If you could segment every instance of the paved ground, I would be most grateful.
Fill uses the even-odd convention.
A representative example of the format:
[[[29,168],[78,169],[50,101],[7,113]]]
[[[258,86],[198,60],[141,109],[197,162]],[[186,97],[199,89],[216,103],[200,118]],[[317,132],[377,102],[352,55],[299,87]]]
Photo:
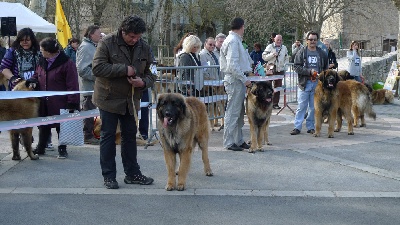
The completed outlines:
[[[227,151],[222,148],[222,131],[212,131],[210,143],[210,160],[215,177],[204,177],[199,150],[194,153],[192,166],[188,179],[186,191],[165,192],[166,172],[162,151],[159,144],[146,149],[139,147],[138,159],[144,174],[152,177],[156,180],[152,186],[127,185],[123,183],[123,171],[119,154],[117,158],[118,174],[117,179],[120,185],[119,190],[108,190],[103,187],[99,163],[99,152],[97,146],[68,147],[69,158],[65,160],[56,160],[56,152],[49,151],[37,161],[27,159],[12,162],[7,132],[0,133],[0,200],[1,224],[203,224],[399,224],[400,172],[400,101],[396,99],[395,104],[373,106],[378,116],[376,120],[367,119],[367,128],[355,128],[355,136],[349,136],[345,132],[335,133],[335,138],[327,138],[327,125],[323,125],[322,137],[317,138],[305,133],[305,127],[300,135],[291,136],[293,114],[286,108],[280,114],[273,116],[270,131],[270,139],[273,145],[265,147],[265,152],[253,154]],[[249,128],[247,123],[244,128],[245,138],[249,138]],[[295,110],[297,105],[289,105]],[[37,138],[37,128],[34,135]]]

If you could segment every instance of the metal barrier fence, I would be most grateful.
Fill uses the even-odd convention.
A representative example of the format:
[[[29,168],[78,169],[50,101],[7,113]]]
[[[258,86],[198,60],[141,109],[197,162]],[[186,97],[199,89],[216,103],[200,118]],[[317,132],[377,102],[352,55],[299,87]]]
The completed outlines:
[[[150,132],[148,144],[151,142],[152,137],[156,135],[157,129],[153,121],[152,115],[156,115],[153,111],[157,103],[157,95],[161,93],[180,93],[186,96],[193,96],[198,98],[206,104],[208,113],[212,126],[221,125],[225,112],[225,105],[227,100],[227,96],[224,90],[223,81],[223,76],[219,71],[219,66],[191,66],[187,67],[161,67],[157,68],[158,72],[158,77],[153,89],[149,89],[151,92],[150,102],[142,102],[141,107],[150,107]],[[79,119],[96,116],[98,115],[98,110],[93,110],[89,112],[82,112],[67,116],[65,115],[60,115],[49,117],[41,117],[21,120],[7,121],[0,121],[0,131],[47,124],[63,122],[70,120]],[[294,111],[290,108],[289,103],[295,103],[297,100],[297,75],[293,69],[293,64],[288,64],[288,69],[284,75],[269,76],[264,78],[260,77],[250,77],[254,81],[283,79],[283,87],[275,90],[280,91],[283,96],[284,107],[278,113],[278,114],[287,107],[294,113]],[[0,99],[10,99],[21,98],[71,94],[84,92],[31,92],[0,92]],[[219,119],[221,119],[221,123],[217,124]]]
[[[175,67],[158,67],[157,80],[152,90],[152,109],[155,109],[157,102],[157,95],[163,93],[180,93],[187,97],[191,96],[196,97],[206,104],[208,114],[212,127],[217,127],[223,124],[223,119],[225,112],[225,105],[228,98],[224,90],[223,79],[224,78],[222,74],[219,70],[219,65],[214,66],[197,66]],[[248,77],[252,81],[259,81],[283,79],[283,86],[280,88],[276,88],[275,91],[281,91],[281,95],[283,96],[283,107],[277,114],[286,108],[290,109],[294,115],[294,111],[290,108],[289,103],[295,103],[297,100],[297,75],[293,69],[293,63],[287,65],[288,69],[284,75],[276,75],[264,77]],[[148,143],[150,143],[153,136],[155,136],[157,131],[156,124],[153,124],[152,116],[153,112],[150,115],[150,129],[151,129]],[[218,119],[221,119],[221,123],[219,123]]]

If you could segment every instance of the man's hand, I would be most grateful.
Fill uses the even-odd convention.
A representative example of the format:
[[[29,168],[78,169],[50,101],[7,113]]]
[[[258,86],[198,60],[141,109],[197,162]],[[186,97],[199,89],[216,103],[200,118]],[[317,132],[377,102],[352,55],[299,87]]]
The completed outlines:
[[[134,67],[130,66],[128,66],[128,73],[127,75],[128,77],[132,77],[136,76],[136,69]]]
[[[251,87],[251,81],[247,80],[246,79],[245,86],[249,88]]]
[[[134,87],[144,87],[145,85],[144,81],[141,78],[137,77],[129,77],[128,75],[127,79],[130,84]]]

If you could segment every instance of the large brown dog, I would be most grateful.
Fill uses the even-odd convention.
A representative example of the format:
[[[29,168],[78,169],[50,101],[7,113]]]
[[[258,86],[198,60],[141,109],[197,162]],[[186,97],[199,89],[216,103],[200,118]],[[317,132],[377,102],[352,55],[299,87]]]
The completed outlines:
[[[271,113],[272,115],[272,97],[274,92],[271,81],[262,81],[253,83],[251,88],[248,94],[246,104],[246,114],[248,118],[250,126],[251,140],[251,146],[249,150],[250,153],[254,153],[256,150],[263,151],[262,146],[263,138],[267,145],[271,145],[268,139],[268,135]]]
[[[19,98],[21,99],[4,100],[0,100],[0,121],[6,121],[24,119],[38,117],[39,102],[39,98]],[[39,158],[38,155],[33,154],[32,149],[32,127],[26,127],[28,128],[23,128],[9,131],[11,143],[13,151],[13,155],[12,160],[22,160],[19,151],[19,140],[21,135],[22,144],[26,148],[27,153],[31,160],[35,160]],[[16,85],[13,91],[33,91],[35,88],[33,83],[28,89],[25,85],[25,81],[22,81]]]
[[[365,112],[371,118],[376,119],[376,113],[373,111],[371,98],[370,96],[370,92],[367,87],[363,84],[357,81],[353,80],[346,80],[348,81],[344,81],[348,86],[351,92],[352,107],[352,111],[354,119],[353,123],[354,127],[358,127],[359,126],[364,127],[366,126],[365,117]],[[361,120],[361,124],[359,124],[359,120]]]
[[[189,97],[185,99],[183,95],[174,93],[168,93],[159,95],[156,108],[158,120],[158,128],[163,148],[166,165],[168,173],[168,180],[165,188],[168,191],[175,189],[176,181],[176,154],[179,154],[180,162],[178,173],[178,183],[176,189],[180,191],[184,190],[186,185],[186,180],[190,166],[192,153],[194,148],[197,143],[202,152],[202,158],[204,166],[204,171],[207,177],[213,175],[210,165],[208,155],[208,144],[210,132],[210,126],[205,104],[193,97]]]
[[[321,130],[321,125],[323,121],[323,116],[327,116],[329,125],[328,128],[328,137],[333,139],[333,131],[340,131],[342,124],[342,115],[343,113],[348,123],[348,134],[353,136],[353,119],[351,114],[352,104],[351,91],[348,85],[344,81],[340,81],[340,78],[335,70],[327,70],[320,73],[319,78],[318,84],[315,90],[314,100],[315,114],[315,123],[316,131],[314,134],[315,137],[319,137]],[[335,130],[334,129],[335,122],[337,119],[337,126]]]

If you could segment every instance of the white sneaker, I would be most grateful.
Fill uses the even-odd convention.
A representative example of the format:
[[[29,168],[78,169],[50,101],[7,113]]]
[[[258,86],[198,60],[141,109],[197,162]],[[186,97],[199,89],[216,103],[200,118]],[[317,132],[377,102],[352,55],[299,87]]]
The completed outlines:
[[[50,151],[54,151],[54,148],[52,144],[53,143],[49,143],[49,145],[48,143],[45,149],[45,150]]]

